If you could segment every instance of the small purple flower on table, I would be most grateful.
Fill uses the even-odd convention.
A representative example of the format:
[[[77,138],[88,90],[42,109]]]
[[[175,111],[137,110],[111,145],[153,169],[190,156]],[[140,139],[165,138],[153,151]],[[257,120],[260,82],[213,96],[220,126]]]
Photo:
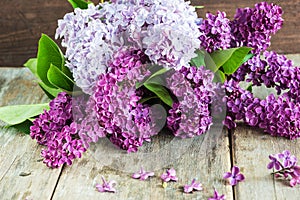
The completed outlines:
[[[290,151],[286,150],[281,153],[276,154],[272,155],[269,155],[269,159],[272,161],[267,165],[268,170],[269,169],[277,170],[272,173],[273,175],[274,173],[275,178],[283,178],[290,181],[289,182],[291,187],[295,187],[298,184],[300,184],[300,166],[297,165],[297,158],[293,155],[291,155]]]
[[[150,177],[154,176],[154,172],[147,172],[143,170],[145,169],[141,168],[139,172],[134,173],[132,176],[132,178],[136,179],[145,180],[149,178]]]
[[[194,191],[194,190],[199,191],[203,190],[202,185],[201,183],[197,183],[196,180],[197,179],[193,179],[191,184],[189,185],[185,185],[183,189],[184,189],[184,193],[190,193]]]
[[[235,166],[234,165],[231,172],[228,172],[224,173],[223,178],[225,179],[229,179],[229,181],[230,185],[234,186],[239,182],[243,181],[245,179],[244,175],[240,173],[240,171],[239,167]]]
[[[178,181],[178,177],[176,176],[176,172],[174,168],[172,168],[167,170],[166,169],[166,173],[164,173],[161,175],[161,179],[164,181],[162,182],[176,181],[174,182]]]
[[[209,200],[225,200],[226,198],[227,197],[223,194],[221,195],[216,191],[218,190],[214,189],[214,196],[208,199]]]
[[[100,184],[96,184],[96,189],[100,192],[108,192],[115,193],[116,191],[116,189],[114,188],[116,184],[116,181],[112,180],[113,181],[106,181],[104,177],[102,175],[102,183],[103,181],[102,185]]]

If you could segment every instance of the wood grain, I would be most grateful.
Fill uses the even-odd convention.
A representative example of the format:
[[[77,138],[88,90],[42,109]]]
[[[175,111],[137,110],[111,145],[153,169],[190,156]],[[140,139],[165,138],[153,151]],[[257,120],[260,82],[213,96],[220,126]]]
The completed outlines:
[[[274,137],[264,134],[262,130],[247,127],[247,126],[239,124],[234,132],[233,136],[234,164],[239,166],[247,179],[247,180],[237,185],[235,189],[235,199],[242,200],[256,200],[263,199],[274,200],[272,199],[282,200],[286,199],[293,200],[300,200],[300,190],[297,188],[291,188],[288,181],[279,180],[274,178],[271,174],[272,170],[267,170],[267,165],[269,161],[268,155],[282,152],[284,150],[290,150],[292,154],[299,158],[300,154],[299,148],[300,144],[300,140],[294,140],[292,141],[285,138]]]
[[[0,0],[0,28],[0,66],[21,66],[28,58],[36,56],[37,44],[41,33],[45,33],[49,35],[53,38],[57,24],[57,20],[63,17],[65,13],[70,12],[72,9],[66,0],[54,0],[50,1],[34,0],[30,1],[10,0]],[[268,2],[273,2],[283,7],[285,14],[284,13],[285,22],[283,27],[278,34],[273,37],[271,49],[275,50],[281,53],[300,53],[300,48],[297,47],[300,45],[300,34],[298,34],[300,25],[300,0],[290,1],[284,1],[276,0],[272,1],[268,0]],[[226,11],[229,17],[232,18],[237,7],[251,6],[260,1],[254,0],[216,0],[212,1],[208,0],[192,0],[192,5],[204,5],[206,8],[198,10],[199,16],[204,17],[207,11],[214,13],[218,10]]]
[[[158,159],[149,160],[153,163],[144,164],[143,167],[147,170],[155,170],[156,177],[152,178],[147,181],[134,180],[130,176],[141,167],[141,163],[138,157],[136,163],[131,165],[130,161],[135,159],[125,159],[121,156],[111,160],[109,158],[114,150],[105,151],[108,146],[100,143],[95,145],[85,154],[83,158],[77,161],[70,167],[65,167],[58,183],[53,199],[99,199],[156,200],[165,200],[172,199],[176,200],[183,199],[206,199],[212,196],[214,187],[227,196],[227,200],[233,199],[232,188],[226,184],[222,178],[222,174],[230,168],[230,161],[227,135],[225,131],[217,132],[204,135],[191,140],[191,143],[184,141],[170,145]],[[101,178],[102,174],[107,180],[117,180],[117,194],[100,193],[95,190],[96,183],[101,183]],[[162,183],[160,177],[166,168],[174,167],[176,169],[179,179],[177,183],[170,183],[166,189],[162,188]],[[170,137],[161,136],[154,139],[153,143],[141,149],[144,153],[151,153],[153,149],[157,149],[162,148],[170,142]],[[197,178],[203,185],[204,190],[190,194],[184,194],[182,191],[182,186],[191,182],[192,178]],[[173,158],[169,156],[174,151],[181,156],[177,158]],[[101,153],[92,149],[99,149],[103,150],[102,157],[95,155]],[[158,163],[164,163],[164,167],[160,168]]]
[[[30,199],[50,199],[54,189],[61,170],[53,170],[49,169],[39,160],[40,158],[41,147],[27,135],[20,133],[15,129],[11,128],[5,128],[3,123],[0,122],[0,198],[3,200],[23,200],[27,198]],[[47,99],[43,93],[33,81],[33,78],[28,69],[10,69],[4,68],[0,70],[0,106],[8,105],[38,103],[47,101]]]

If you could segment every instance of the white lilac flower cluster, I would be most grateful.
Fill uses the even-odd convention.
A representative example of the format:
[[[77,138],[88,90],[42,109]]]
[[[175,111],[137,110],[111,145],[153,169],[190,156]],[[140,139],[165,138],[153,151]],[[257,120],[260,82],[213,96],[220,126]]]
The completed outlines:
[[[195,55],[195,50],[200,47],[200,42],[199,38],[200,34],[199,28],[196,22],[198,21],[195,8],[189,5],[190,3],[183,0],[131,0],[127,1],[121,0],[115,0],[110,3],[106,2],[102,4],[96,5],[90,4],[88,9],[82,10],[77,8],[71,13],[66,14],[63,19],[59,21],[56,33],[56,38],[62,38],[62,46],[66,48],[66,53],[67,65],[72,72],[77,85],[82,88],[85,93],[92,94],[93,88],[99,75],[110,71],[109,64],[114,53],[124,46],[129,46],[137,48],[143,51],[149,58],[152,63],[161,65],[167,68],[172,68],[179,69],[183,66],[189,67],[189,62]]]

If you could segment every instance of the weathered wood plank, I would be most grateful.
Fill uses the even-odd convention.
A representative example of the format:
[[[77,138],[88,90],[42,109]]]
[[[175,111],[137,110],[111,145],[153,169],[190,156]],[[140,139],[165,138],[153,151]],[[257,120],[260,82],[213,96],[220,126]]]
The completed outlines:
[[[64,14],[73,10],[66,0],[52,0],[51,2],[38,0],[27,1],[11,0],[10,1],[2,0],[0,3],[1,8],[0,13],[0,66],[21,66],[28,58],[36,56],[37,47],[37,43],[41,33],[45,33],[49,35],[53,38],[57,24],[57,19],[62,18]],[[299,16],[300,18],[300,0],[290,1],[268,0],[268,2],[274,2],[283,7],[285,14],[284,13],[285,22],[283,27],[276,36],[273,37],[271,50],[273,49],[281,53],[299,53],[300,51],[298,47],[300,44],[300,34],[298,34],[298,29],[300,25]],[[253,6],[259,0],[216,0],[212,1],[208,0],[192,0],[192,5],[204,5],[205,9],[199,9],[199,16],[204,17],[206,12],[209,11],[214,13],[218,10],[226,11],[229,17],[232,18],[237,7]]]
[[[286,199],[293,200],[298,200],[300,197],[300,192],[299,188],[291,188],[288,182],[285,181],[275,180],[271,174],[272,171],[267,169],[267,165],[269,161],[268,155],[278,153],[284,150],[289,150],[299,158],[300,154],[299,148],[300,144],[300,140],[293,140],[293,141],[283,138],[274,137],[264,134],[262,130],[247,127],[247,126],[239,124],[234,132],[233,137],[234,163],[240,167],[246,178],[246,181],[238,184],[235,191],[235,199],[242,200],[256,200],[261,199],[274,200],[272,199],[282,200]]]
[[[222,179],[222,174],[230,168],[230,162],[227,133],[221,132],[210,133],[195,139],[190,143],[185,141],[172,145],[165,150],[158,159],[153,159],[151,163],[147,162],[144,166],[147,170],[155,169],[156,176],[150,180],[146,181],[141,181],[130,178],[131,174],[139,169],[142,164],[137,157],[136,163],[133,163],[131,167],[132,171],[128,171],[128,165],[125,164],[126,160],[121,157],[110,160],[109,157],[114,150],[104,151],[108,148],[102,142],[95,144],[82,158],[77,161],[70,167],[65,167],[58,183],[53,199],[113,199],[148,200],[157,199],[161,200],[166,199],[206,199],[212,195],[214,187],[227,196],[227,200],[233,199],[232,188],[226,184]],[[158,163],[166,162],[165,167],[174,167],[177,171],[179,179],[178,183],[170,183],[166,189],[162,188],[160,176],[165,170],[165,168],[156,168]],[[95,189],[95,184],[101,182],[101,175],[110,180],[116,180],[118,183],[116,194],[102,193],[98,193]],[[197,178],[203,184],[204,190],[193,194],[183,194],[181,186],[190,182],[193,178]],[[154,142],[141,150],[145,152],[161,148],[170,142],[170,137],[160,136],[155,139]],[[167,156],[173,153],[172,150],[179,154],[179,158],[173,160]],[[124,166],[123,170],[118,167],[115,166]],[[184,153],[180,155],[182,149]],[[98,152],[94,149],[100,149]]]
[[[20,133],[15,129],[11,128],[3,128],[4,123],[0,123],[0,198],[4,200],[19,199],[23,200],[27,197],[30,199],[50,199],[56,184],[58,177],[61,169],[55,170],[48,169],[40,160],[41,147],[27,135]],[[14,69],[2,68],[0,71],[0,106],[8,105],[38,103],[47,101],[47,99],[36,83],[32,82],[33,78],[28,69]]]

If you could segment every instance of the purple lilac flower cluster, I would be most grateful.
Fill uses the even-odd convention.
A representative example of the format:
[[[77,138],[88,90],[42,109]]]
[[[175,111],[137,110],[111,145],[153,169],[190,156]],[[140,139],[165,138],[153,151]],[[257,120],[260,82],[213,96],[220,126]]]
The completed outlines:
[[[299,68],[293,66],[293,62],[285,57],[274,52],[265,51],[270,45],[271,35],[276,33],[281,28],[283,21],[281,8],[276,5],[263,2],[255,5],[255,8],[248,8],[238,9],[233,21],[228,20],[225,13],[218,12],[217,15],[207,14],[207,19],[203,20],[199,30],[205,35],[200,37],[201,42],[201,47],[210,52],[220,49],[224,49],[231,47],[249,46],[253,48],[254,56],[245,63],[233,74],[228,79],[225,85],[227,95],[226,99],[227,103],[227,115],[223,123],[229,128],[235,128],[235,120],[243,120],[247,125],[260,127],[270,134],[276,136],[282,136],[294,139],[300,136],[299,105],[299,100],[300,73]],[[275,88],[280,97],[276,98],[272,94],[263,100],[256,98],[248,91],[242,89],[238,84],[242,81],[251,82],[252,86],[260,86],[263,84],[269,88]],[[259,55],[263,53],[263,58]]]
[[[152,111],[148,105],[139,103],[142,97],[140,91],[136,90],[136,83],[141,81],[146,77],[150,75],[150,71],[148,70],[148,66],[143,63],[144,56],[141,51],[129,49],[130,50],[122,50],[115,55],[115,59],[111,64],[111,72],[99,76],[99,80],[97,83],[95,92],[91,98],[95,105],[95,110],[98,122],[104,130],[105,134],[109,137],[111,142],[121,148],[130,152],[136,152],[138,147],[142,145],[144,141],[150,141],[150,136],[154,135],[158,133],[155,123],[152,116]]]
[[[297,76],[299,69],[294,66],[293,62],[283,55],[280,55],[272,51],[265,51],[263,54],[263,58],[259,55],[255,56],[249,60],[238,69],[232,76],[233,79],[237,81],[242,81],[247,80],[245,81],[250,82],[255,86],[260,86],[263,84],[269,88],[274,87],[279,95],[283,90],[294,89],[298,88],[299,80]],[[296,92],[295,90],[292,91]]]
[[[272,3],[263,2],[256,4],[254,8],[247,8],[237,9],[234,19],[231,23],[232,34],[234,38],[232,41],[232,47],[239,46],[246,46],[253,47],[253,53],[258,53],[267,49],[270,45],[271,34],[275,34],[281,27],[283,23],[282,15],[283,13],[282,8]]]
[[[270,45],[270,41],[271,35],[276,33],[281,28],[283,21],[281,8],[276,5],[263,2],[255,5],[255,8],[248,8],[238,9],[233,21],[229,21],[226,17],[225,13],[218,12],[217,15],[207,14],[207,19],[203,20],[200,29],[202,33],[206,33],[207,38],[202,35],[200,38],[202,42],[200,46],[210,52],[215,51],[214,47],[224,49],[231,47],[249,46],[253,48],[254,56],[239,68],[229,79],[225,84],[227,95],[226,99],[227,103],[227,115],[223,123],[229,128],[235,128],[235,120],[242,120],[251,126],[256,126],[262,128],[266,132],[275,136],[282,136],[294,139],[300,136],[300,123],[298,119],[299,113],[299,81],[298,74],[300,74],[298,68],[294,67],[292,61],[288,60],[285,56],[279,55],[274,52],[265,51]],[[263,84],[269,87],[274,87],[279,95],[287,90],[289,90],[276,99],[273,95],[269,95],[265,100],[256,99],[251,92],[241,89],[238,83],[245,80],[251,82],[253,86],[259,86]],[[223,38],[224,43],[220,43],[219,38]],[[259,55],[263,52],[264,59]]]
[[[263,2],[255,4],[255,8],[241,8],[237,9],[234,19],[231,21],[226,17],[226,13],[218,11],[216,15],[209,13],[199,26],[201,34],[200,38],[201,42],[201,48],[203,48],[210,53],[219,49],[225,49],[235,47],[247,46],[253,48],[252,53],[257,54],[266,50],[270,45],[271,35],[276,33],[281,27],[283,23],[282,15],[283,13],[281,7],[271,3]]]
[[[272,93],[264,99],[255,98],[252,93],[241,88],[236,81],[231,80],[226,83],[227,97],[226,96],[227,103],[228,113],[224,123],[228,128],[234,128],[236,125],[234,120],[243,120],[247,124],[251,126],[255,126],[261,128],[266,132],[274,136],[279,136],[286,137],[290,139],[295,139],[300,137],[300,123],[299,119],[300,113],[300,103],[295,101],[288,96],[288,92],[282,95],[277,98]]]
[[[62,46],[66,48],[65,57],[67,58],[66,65],[72,73],[76,83],[85,93],[92,94],[94,84],[97,79],[98,75],[107,71],[108,61],[112,58],[112,54],[121,46],[120,42],[110,36],[110,30],[108,26],[101,21],[100,5],[95,6],[90,3],[88,9],[81,9],[77,8],[71,13],[66,14],[63,19],[58,21],[58,27],[56,31],[56,38],[62,38]]]
[[[300,166],[297,165],[297,158],[293,155],[287,150],[286,150],[281,153],[276,154],[272,155],[269,155],[270,162],[267,166],[268,169],[272,169],[275,171],[271,174],[274,174],[276,178],[283,178],[289,180],[290,180],[290,186],[293,187],[300,183]]]
[[[98,5],[89,4],[88,9],[81,9],[77,8],[72,12],[65,15],[63,19],[59,20],[55,38],[62,37],[62,46],[66,48],[67,65],[70,69],[78,86],[85,92],[91,95],[96,82],[100,74],[106,73],[111,69],[109,63],[120,47],[134,47],[143,50],[153,64],[158,64],[170,68],[179,68],[182,66],[189,66],[189,61],[196,56],[195,51],[200,45],[200,31],[197,25],[198,18],[194,8],[190,3],[183,0],[175,0],[171,1],[167,0],[129,1],[119,1],[106,2]]]
[[[227,100],[228,114],[225,120],[225,124],[229,128],[235,127],[234,120],[239,120],[243,119],[249,126],[256,126],[263,129],[266,132],[274,136],[283,136],[294,140],[300,136],[300,129],[299,112],[300,106],[299,91],[300,79],[298,75],[299,74],[299,68],[294,66],[292,61],[288,59],[283,55],[278,55],[277,53],[265,51],[262,58],[258,55],[250,59],[233,74],[230,81],[228,81],[226,89],[227,93]],[[239,82],[245,80],[251,82],[253,86],[259,86],[263,84],[269,88],[275,88],[279,97],[277,98],[272,94],[267,97],[263,100],[256,98],[248,91],[243,90],[238,86]]]
[[[212,118],[210,113],[209,106],[212,102],[212,97],[214,96],[216,87],[217,86],[213,81],[213,73],[203,67],[198,68],[194,67],[187,68],[183,66],[180,71],[175,73],[170,72],[171,75],[167,79],[167,86],[176,97],[176,99],[172,107],[169,111],[169,115],[167,118],[167,122],[168,128],[172,131],[174,135],[184,138],[188,137],[192,137],[203,134],[208,130],[212,123]]]
[[[218,11],[216,16],[210,13],[207,13],[206,16],[207,19],[203,20],[203,21],[199,28],[201,32],[200,41],[201,39],[201,47],[205,49],[206,51],[210,53],[216,50],[229,48],[231,45],[231,41],[232,37],[231,32],[230,21],[227,17],[226,19],[226,14],[227,13]]]
[[[43,149],[41,154],[44,159],[44,163],[49,167],[56,168],[60,166],[66,162],[69,166],[75,158],[80,158],[82,153],[86,151],[86,148],[84,148],[82,140],[79,138],[78,133],[79,129],[77,124],[73,122],[72,109],[72,97],[63,92],[58,94],[58,96],[50,102],[50,110],[48,111],[45,110],[40,116],[33,121],[33,126],[30,127],[30,136],[34,139],[36,139],[38,143],[46,146],[46,149]]]

